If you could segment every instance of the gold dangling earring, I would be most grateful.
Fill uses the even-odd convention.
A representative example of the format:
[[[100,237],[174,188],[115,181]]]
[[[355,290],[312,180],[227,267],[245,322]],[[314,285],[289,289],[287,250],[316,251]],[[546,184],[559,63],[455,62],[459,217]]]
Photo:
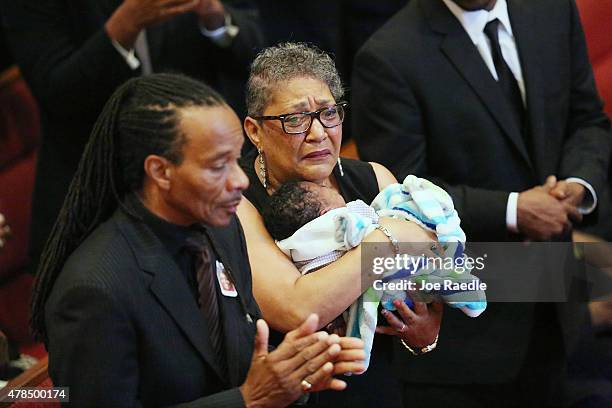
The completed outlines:
[[[344,174],[343,169],[340,157],[338,157],[337,162],[339,168],[340,174],[343,178]]]
[[[267,189],[267,174],[265,164],[265,162],[261,148],[258,147],[258,159],[259,165],[260,175],[264,189]]]

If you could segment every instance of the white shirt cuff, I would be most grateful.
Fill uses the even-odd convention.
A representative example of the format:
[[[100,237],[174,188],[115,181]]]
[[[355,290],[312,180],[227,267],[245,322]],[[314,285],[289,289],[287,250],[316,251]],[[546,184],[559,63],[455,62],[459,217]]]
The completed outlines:
[[[239,27],[232,24],[231,17],[227,12],[225,15],[225,24],[217,29],[211,31],[207,30],[203,24],[200,24],[200,30],[202,34],[210,39],[213,43],[222,48],[225,48],[230,46],[234,38],[238,35],[239,31]]]
[[[575,177],[571,177],[564,180],[568,183],[577,183],[585,187],[591,197],[586,193],[582,203],[578,206],[578,210],[581,214],[586,215],[590,214],[594,211],[596,207],[598,202],[596,193],[593,187],[589,183],[584,180],[580,178]]]
[[[515,192],[511,192],[508,197],[506,212],[506,224],[507,228],[510,232],[517,233],[519,232],[518,228],[517,213],[518,203],[518,199],[519,193]]]
[[[134,49],[129,50],[131,51],[126,50],[123,46],[116,41],[111,38],[111,42],[113,46],[125,60],[129,67],[133,70],[135,70],[139,68],[141,64],[138,58],[136,57]]]

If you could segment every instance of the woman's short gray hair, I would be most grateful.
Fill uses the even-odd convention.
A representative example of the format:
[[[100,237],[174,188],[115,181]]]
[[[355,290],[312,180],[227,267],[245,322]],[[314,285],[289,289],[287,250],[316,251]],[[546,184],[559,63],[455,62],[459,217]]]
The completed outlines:
[[[272,93],[279,83],[300,77],[314,78],[327,84],[336,101],[340,101],[344,94],[342,83],[334,62],[331,56],[315,46],[304,43],[282,43],[271,47],[266,48],[259,53],[251,65],[247,88],[247,95],[246,102],[249,116],[260,116],[269,102]]]

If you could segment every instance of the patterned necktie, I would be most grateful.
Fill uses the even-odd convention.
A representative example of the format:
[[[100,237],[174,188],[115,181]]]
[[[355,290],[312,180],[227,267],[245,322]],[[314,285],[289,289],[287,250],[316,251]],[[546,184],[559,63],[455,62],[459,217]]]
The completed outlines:
[[[197,234],[199,236],[191,237],[187,240],[186,244],[188,251],[192,254],[194,267],[198,289],[198,303],[203,316],[207,323],[209,330],[209,336],[214,353],[223,378],[226,379],[227,367],[225,357],[223,331],[219,308],[215,279],[215,272],[213,266],[213,259],[208,242],[203,234]]]
[[[492,57],[498,77],[498,83],[510,104],[514,118],[521,133],[528,149],[530,148],[524,125],[525,111],[519,86],[514,75],[503,57],[499,40],[498,29],[500,21],[496,19],[489,22],[484,28],[484,32],[490,41],[491,45],[491,51]]]

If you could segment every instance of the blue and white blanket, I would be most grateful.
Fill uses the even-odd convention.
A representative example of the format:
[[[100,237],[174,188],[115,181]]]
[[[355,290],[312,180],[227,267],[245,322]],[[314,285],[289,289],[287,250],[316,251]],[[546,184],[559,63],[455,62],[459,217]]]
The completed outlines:
[[[365,236],[377,228],[379,217],[390,217],[412,221],[435,234],[442,248],[444,258],[453,260],[452,266],[438,267],[441,265],[414,262],[417,267],[411,269],[393,270],[383,275],[384,282],[406,279],[414,281],[419,288],[422,280],[433,283],[451,280],[461,282],[478,280],[464,263],[455,261],[466,256],[464,252],[466,237],[460,226],[460,219],[447,192],[427,180],[409,174],[402,184],[392,184],[381,191],[369,206],[360,200],[347,203],[346,207],[334,209],[306,224],[290,237],[277,243],[280,249],[292,259],[303,275],[326,265],[341,257],[345,252],[359,245]],[[347,335],[360,338],[364,341],[368,364],[377,321],[377,310],[380,302],[387,310],[394,310],[393,299],[399,299],[410,304],[406,291],[378,291],[370,286],[350,307],[344,315],[347,322]],[[448,291],[422,292],[415,293],[418,301],[442,300],[450,306],[461,310],[470,317],[476,317],[486,309],[486,298],[483,291]]]

